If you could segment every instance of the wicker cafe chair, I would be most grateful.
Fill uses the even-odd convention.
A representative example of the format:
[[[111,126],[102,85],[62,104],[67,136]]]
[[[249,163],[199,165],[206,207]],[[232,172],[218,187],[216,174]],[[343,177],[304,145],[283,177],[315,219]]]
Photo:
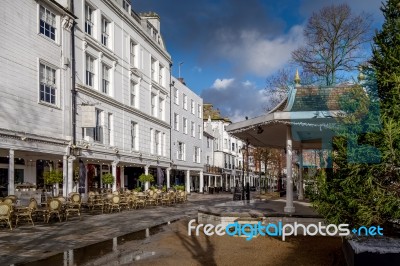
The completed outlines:
[[[60,213],[62,208],[62,204],[59,199],[51,199],[48,203],[47,210],[45,214],[47,217],[47,224],[49,221],[52,214],[55,214],[59,219],[61,223],[61,220]]]
[[[153,192],[154,193],[150,193],[147,195],[146,202],[147,205],[155,205],[153,206],[157,205],[157,194]]]
[[[138,206],[142,206],[144,208],[146,205],[146,200],[144,196],[144,193],[143,192],[139,192],[137,196],[135,196],[136,198],[136,205]]]
[[[3,203],[5,203],[11,206],[11,209],[15,201],[11,198],[5,198],[3,201]]]
[[[184,200],[184,192],[182,191],[177,191],[176,196],[176,200],[179,204],[179,202],[183,202]]]
[[[105,210],[109,212],[111,211],[112,199],[115,195],[114,195],[110,193],[108,193],[103,200],[104,206]]]
[[[102,214],[104,211],[104,200],[101,195],[92,193],[94,194],[90,195],[88,201],[89,211],[91,207],[92,212],[93,211],[97,208],[101,209]]]
[[[68,217],[71,213],[75,213],[78,214],[80,221],[81,219],[81,196],[79,193],[75,193],[71,195],[70,200],[65,210],[66,222],[68,218]]]
[[[129,195],[128,200],[129,208],[131,209],[135,208],[136,210],[137,206],[137,198],[133,193]]]
[[[120,213],[120,203],[121,199],[120,196],[116,195],[113,195],[110,205],[110,212],[111,212],[116,208]]]
[[[177,192],[175,192],[171,191],[170,194],[170,198],[169,196],[170,201],[170,205],[175,203],[177,202],[176,198]]]
[[[12,200],[13,203],[15,203],[17,199],[17,196],[13,195],[9,195],[5,198],[7,199],[7,198]]]
[[[34,223],[32,218],[32,214],[36,211],[37,207],[37,201],[33,198],[32,198],[29,203],[28,207],[24,208],[18,208],[16,212],[15,211],[16,222],[15,226],[17,226],[20,219],[26,219],[26,220],[31,222],[33,227],[34,225]]]
[[[130,207],[129,196],[124,195],[120,195],[120,208],[125,207],[125,209],[129,209]]]
[[[8,203],[1,202],[0,205],[0,221],[6,221],[10,228],[11,231],[12,229],[11,217],[12,215],[12,209],[11,205],[7,204]]]
[[[161,205],[170,205],[171,202],[170,199],[171,194],[169,193],[164,193],[162,196],[161,201]]]

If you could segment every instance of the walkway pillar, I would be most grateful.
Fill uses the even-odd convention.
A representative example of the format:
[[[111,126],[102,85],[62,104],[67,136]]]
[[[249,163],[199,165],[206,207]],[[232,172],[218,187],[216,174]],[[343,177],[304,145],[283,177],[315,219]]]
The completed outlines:
[[[69,193],[73,192],[73,183],[74,185],[73,179],[74,171],[73,167],[73,163],[76,158],[73,156],[69,156],[68,159],[68,177],[67,184],[67,188],[66,195],[67,193],[67,197]]]
[[[68,179],[68,162],[67,157],[65,154],[63,157],[63,197],[67,197],[68,195],[67,191]]]
[[[186,173],[186,178],[185,182],[186,192],[189,193],[190,193],[190,170],[187,170]]]
[[[9,156],[8,175],[8,195],[15,195],[15,171],[14,166],[15,168],[14,161],[15,163],[14,156],[14,151],[15,150],[11,149],[9,151]]]
[[[203,191],[204,185],[204,179],[203,172],[202,169],[199,173],[199,192],[201,193],[205,192]]]
[[[171,168],[167,168],[166,171],[166,186],[168,190],[170,187],[170,174]]]
[[[149,165],[145,165],[144,169],[145,167],[145,175],[148,175],[149,173]],[[149,189],[149,183],[147,180],[145,183],[145,191]]]
[[[120,166],[120,185],[123,190],[125,187],[125,181],[124,170],[124,166]]]
[[[303,151],[301,146],[299,153],[299,181],[298,194],[298,198],[299,200],[303,200],[304,199],[303,182]]]
[[[293,204],[293,190],[292,169],[292,144],[291,127],[287,125],[286,140],[286,166],[287,170],[286,185],[286,205],[284,208],[284,212],[289,213],[293,213],[295,212],[295,208]]]
[[[112,191],[116,191],[117,189],[117,167],[118,163],[117,161],[113,161],[112,164],[112,174],[114,178],[114,180],[112,186]]]

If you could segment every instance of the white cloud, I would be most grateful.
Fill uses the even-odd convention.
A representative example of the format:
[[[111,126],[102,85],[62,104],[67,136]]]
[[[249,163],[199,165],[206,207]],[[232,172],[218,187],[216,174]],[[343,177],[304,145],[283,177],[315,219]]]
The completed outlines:
[[[213,84],[212,87],[213,88],[219,90],[223,90],[230,86],[234,81],[234,78],[230,78],[232,79],[216,79]]]
[[[247,80],[241,83],[243,84],[243,85],[247,87],[250,86],[254,86],[254,83],[250,82],[252,81]]]
[[[219,79],[209,88],[202,91],[201,96],[204,100],[204,103],[210,103],[220,110],[222,115],[227,117],[234,122],[244,120],[246,116],[250,118],[265,114],[265,108],[268,104],[269,99],[265,94],[263,89],[258,88],[254,83],[248,80],[244,81],[239,81],[232,79]],[[219,86],[215,86],[217,82],[218,85],[224,84],[223,89]]]
[[[220,51],[224,57],[231,61],[236,67],[238,72],[245,73],[250,73],[261,77],[265,77],[273,73],[287,64],[291,57],[291,52],[300,46],[303,42],[303,26],[294,25],[287,34],[281,35],[274,38],[263,38],[259,32],[255,31],[242,31],[237,42],[226,42],[222,47]]]

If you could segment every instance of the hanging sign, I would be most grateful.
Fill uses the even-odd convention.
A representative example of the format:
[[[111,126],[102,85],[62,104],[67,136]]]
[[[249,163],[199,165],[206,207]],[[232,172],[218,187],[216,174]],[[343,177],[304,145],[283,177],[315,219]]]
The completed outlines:
[[[92,128],[96,127],[96,119],[95,110],[95,106],[94,106],[84,105],[86,106],[82,106],[82,127],[85,128]]]

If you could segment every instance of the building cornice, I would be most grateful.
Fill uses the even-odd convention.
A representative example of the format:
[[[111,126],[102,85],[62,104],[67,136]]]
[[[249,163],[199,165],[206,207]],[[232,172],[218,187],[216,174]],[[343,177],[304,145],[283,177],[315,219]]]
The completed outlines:
[[[168,95],[169,92],[163,87],[158,84],[158,83],[153,80],[150,82],[152,82],[152,86],[164,93],[166,95]]]
[[[88,44],[99,52],[100,52],[109,58],[117,63],[118,63],[118,59],[117,55],[107,48],[101,45],[91,36],[85,33],[84,34],[83,40],[84,42],[84,50],[86,50]]]
[[[4,138],[11,139],[28,142],[32,142],[41,143],[59,146],[64,146],[68,145],[70,141],[63,139],[46,136],[42,136],[34,134],[18,131],[11,130],[2,128],[0,128],[0,138]]]

